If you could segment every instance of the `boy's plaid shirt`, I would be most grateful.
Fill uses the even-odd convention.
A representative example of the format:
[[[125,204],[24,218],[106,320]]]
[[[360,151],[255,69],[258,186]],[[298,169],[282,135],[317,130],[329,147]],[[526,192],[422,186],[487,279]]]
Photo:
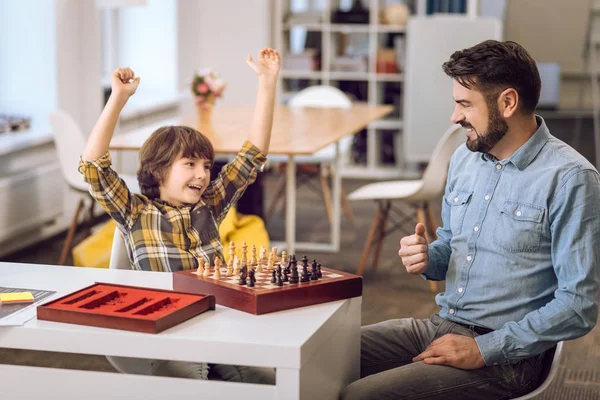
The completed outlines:
[[[90,184],[90,193],[117,223],[124,237],[129,256],[134,268],[140,270],[170,272],[197,268],[199,256],[213,263],[215,255],[219,255],[221,260],[225,260],[219,235],[218,228],[231,206],[237,202],[249,184],[254,181],[266,162],[266,156],[247,140],[239,152],[231,162],[224,166],[218,176],[210,183],[199,202],[192,206],[184,206],[176,207],[159,199],[150,200],[144,195],[131,193],[124,182],[111,167],[111,158],[109,152],[95,161],[79,161],[79,172],[83,174],[86,182]]]

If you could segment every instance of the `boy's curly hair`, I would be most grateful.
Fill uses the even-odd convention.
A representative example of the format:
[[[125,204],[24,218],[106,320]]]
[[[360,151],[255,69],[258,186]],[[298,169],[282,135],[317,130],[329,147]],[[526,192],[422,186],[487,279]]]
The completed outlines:
[[[210,160],[211,165],[214,161],[214,150],[211,142],[207,137],[195,129],[183,126],[166,126],[158,129],[146,140],[140,151],[140,167],[136,174],[142,194],[152,200],[160,197],[159,185],[164,182],[169,168],[174,161],[180,157],[200,158]]]

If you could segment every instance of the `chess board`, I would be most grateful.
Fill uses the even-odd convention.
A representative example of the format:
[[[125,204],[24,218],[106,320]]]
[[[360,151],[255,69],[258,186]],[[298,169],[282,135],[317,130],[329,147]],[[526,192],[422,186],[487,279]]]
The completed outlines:
[[[173,291],[103,283],[96,283],[89,286],[37,307],[37,319],[44,320],[149,333],[157,333],[169,328],[210,309],[215,309],[215,300],[213,296],[207,295],[183,293]]]
[[[352,274],[327,268],[322,268],[322,277],[317,280],[292,284],[285,281],[282,287],[270,282],[273,274],[269,271],[255,273],[256,282],[254,288],[239,284],[239,275],[234,275],[229,277],[225,276],[226,267],[221,268],[221,279],[214,278],[214,265],[210,270],[209,276],[200,275],[195,271],[181,271],[173,274],[173,289],[179,291],[193,293],[204,293],[214,295],[218,304],[256,315],[306,306],[361,296],[362,292],[362,277]]]

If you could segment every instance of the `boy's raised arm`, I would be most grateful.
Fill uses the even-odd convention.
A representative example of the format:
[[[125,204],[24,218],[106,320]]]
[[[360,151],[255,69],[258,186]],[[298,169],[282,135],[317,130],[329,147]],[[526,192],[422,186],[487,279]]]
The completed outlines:
[[[120,68],[111,73],[111,84],[112,90],[111,95],[88,139],[81,157],[83,161],[91,161],[96,160],[105,154],[108,150],[120,112],[127,102],[130,96],[134,94],[140,82],[140,78],[135,76],[134,72],[128,68]]]
[[[250,67],[255,71],[258,76],[258,86],[256,102],[248,138],[250,142],[260,149],[262,153],[266,155],[269,149],[273,119],[277,79],[280,67],[280,57],[277,51],[269,48],[260,51],[256,64],[248,54],[247,62]]]

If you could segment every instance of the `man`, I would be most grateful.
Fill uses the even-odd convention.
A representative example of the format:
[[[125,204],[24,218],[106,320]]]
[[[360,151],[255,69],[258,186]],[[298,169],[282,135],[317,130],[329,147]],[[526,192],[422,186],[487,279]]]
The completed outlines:
[[[576,151],[551,135],[543,119],[534,114],[542,87],[536,64],[526,50],[514,42],[487,41],[455,53],[443,66],[444,72],[453,79],[453,97],[456,105],[450,120],[466,128],[466,145],[460,147],[452,157],[442,208],[443,227],[437,230],[438,240],[428,245],[423,224],[417,224],[415,234],[401,239],[399,255],[408,272],[433,280],[446,280],[446,291],[435,296],[440,312],[426,320],[400,319],[363,327],[361,343],[361,379],[348,386],[343,394],[344,399],[502,399],[515,397],[531,392],[540,384],[542,365],[551,361],[547,351],[561,341],[583,336],[592,329],[597,320],[600,259],[600,247],[597,242],[600,235],[600,178],[596,169]]]

